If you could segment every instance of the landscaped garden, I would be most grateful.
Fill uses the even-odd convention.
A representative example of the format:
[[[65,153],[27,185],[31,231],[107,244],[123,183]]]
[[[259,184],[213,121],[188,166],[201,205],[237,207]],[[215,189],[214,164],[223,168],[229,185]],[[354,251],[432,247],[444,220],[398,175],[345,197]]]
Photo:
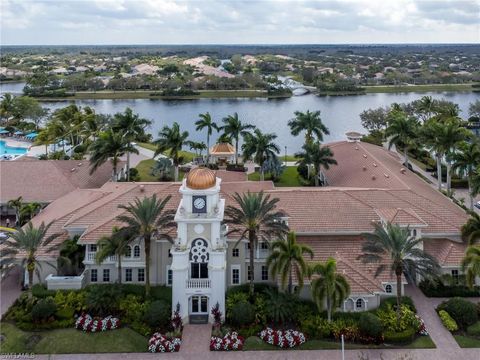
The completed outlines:
[[[39,285],[35,285],[31,292],[23,293],[6,313],[1,324],[1,332],[4,337],[2,344],[2,352],[65,353],[119,352],[163,352],[178,351],[181,343],[182,322],[177,311],[171,313],[171,288],[160,286],[152,287],[150,297],[146,298],[144,285],[125,285],[113,284],[111,285],[91,285],[79,291],[50,291]]]
[[[453,335],[460,347],[480,347],[480,303],[475,304],[465,299],[455,297],[441,303],[437,308],[438,314],[443,324]]]
[[[320,309],[313,301],[301,299],[297,295],[279,291],[274,285],[256,284],[253,298],[249,294],[249,289],[246,284],[229,289],[226,296],[226,314],[224,323],[216,322],[212,330],[211,351],[297,349],[301,350],[324,349],[339,349],[341,337],[343,334],[346,349],[379,348],[435,348],[434,344],[428,335],[422,320],[416,314],[416,310],[410,298],[403,296],[401,308],[402,314],[400,323],[398,323],[395,309],[396,299],[391,297],[383,301],[379,309],[365,312],[334,312],[329,322],[327,312]],[[214,317],[217,310],[211,309]]]

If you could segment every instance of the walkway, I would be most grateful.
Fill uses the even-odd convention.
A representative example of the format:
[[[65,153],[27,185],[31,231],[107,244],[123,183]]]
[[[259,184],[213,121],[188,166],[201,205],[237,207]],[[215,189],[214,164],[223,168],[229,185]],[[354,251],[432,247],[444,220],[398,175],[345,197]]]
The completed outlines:
[[[19,296],[21,292],[21,274],[20,269],[18,266],[16,269],[12,270],[8,276],[0,280],[0,300],[1,316],[3,316],[8,309],[15,301]]]
[[[198,357],[198,359],[208,358],[210,352],[209,345],[210,347],[210,342],[212,326],[211,324],[194,325],[195,324],[188,324],[184,326],[182,337],[182,342],[179,353],[180,355],[190,357]]]
[[[409,284],[405,288],[405,293],[412,298],[417,309],[417,313],[424,321],[430,336],[439,350],[446,355],[450,355],[453,360],[460,350],[460,347],[451,334],[443,325],[435,309],[439,302],[437,299],[432,298],[428,298],[414,285]]]

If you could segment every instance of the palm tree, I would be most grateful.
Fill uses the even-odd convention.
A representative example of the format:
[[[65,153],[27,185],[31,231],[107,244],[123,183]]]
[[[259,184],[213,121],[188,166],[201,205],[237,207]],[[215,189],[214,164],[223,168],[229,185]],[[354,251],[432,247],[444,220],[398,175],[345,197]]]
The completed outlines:
[[[265,195],[262,191],[258,193],[252,193],[248,192],[243,194],[235,193],[232,197],[237,206],[228,205],[225,211],[225,224],[231,224],[234,229],[229,231],[227,235],[234,234],[239,234],[239,238],[236,245],[241,241],[246,239],[250,247],[250,285],[249,292],[252,296],[254,292],[254,251],[259,241],[268,242],[272,239],[282,239],[288,232],[288,227],[282,219],[286,214],[282,211],[277,210],[278,197],[272,199],[270,195]]]
[[[288,291],[291,295],[293,292],[293,274],[295,271],[299,286],[299,291],[303,286],[303,279],[308,273],[308,267],[303,254],[308,254],[312,260],[314,255],[310,247],[300,244],[296,240],[296,234],[293,232],[289,232],[286,240],[277,240],[270,245],[271,253],[267,259],[266,265],[269,269],[274,279],[280,274],[282,288],[285,289],[288,280]]]
[[[15,225],[18,226],[19,226],[20,222],[20,212],[23,206],[24,205],[22,196],[19,197],[11,200],[10,199],[7,203],[7,206],[14,209],[15,211]]]
[[[420,114],[421,118],[424,122],[431,118],[435,111],[435,102],[431,96],[423,96],[418,102],[417,107]]]
[[[309,276],[318,275],[311,282],[311,288],[312,296],[319,310],[320,311],[324,309],[324,303],[326,306],[328,322],[331,322],[332,313],[334,309],[340,306],[349,295],[350,291],[350,287],[346,278],[342,275],[337,273],[336,260],[329,257],[325,263],[318,263],[312,266],[309,270]]]
[[[389,266],[390,273],[394,273],[396,277],[397,295],[397,321],[400,322],[401,312],[400,303],[401,298],[402,280],[403,275],[410,279],[414,279],[416,274],[426,278],[436,275],[439,271],[440,267],[435,258],[422,250],[419,246],[423,243],[423,239],[418,239],[410,235],[410,230],[391,223],[381,224],[376,222],[374,232],[361,234],[366,240],[362,247],[362,253],[358,258],[365,263],[379,263],[376,270],[375,277],[386,270]],[[390,266],[381,261],[391,261]]]
[[[446,143],[444,130],[443,125],[433,119],[429,119],[426,123],[422,129],[423,137],[425,142],[435,154],[437,166],[438,190],[441,191],[442,187],[442,159],[445,153],[445,143]]]
[[[178,181],[179,173],[179,166],[183,158],[180,154],[183,146],[191,143],[187,140],[189,135],[188,131],[180,131],[180,125],[176,122],[174,122],[171,128],[165,125],[162,130],[158,133],[159,138],[153,142],[157,147],[154,156],[161,154],[168,151],[169,152],[169,156],[172,160],[175,167],[175,175],[174,177],[175,181]]]
[[[2,95],[0,105],[0,118],[5,120],[5,122],[9,122],[8,121],[13,115],[15,108],[15,97],[10,93],[6,93]]]
[[[472,179],[474,175],[475,168],[480,165],[480,147],[478,141],[472,141],[468,143],[466,142],[461,143],[458,147],[460,151],[453,154],[452,158],[453,160],[452,171],[459,170],[467,176],[469,192],[470,204],[470,210],[473,210],[473,196],[474,198]]]
[[[121,262],[122,256],[126,255],[128,245],[135,239],[136,235],[124,230],[115,229],[110,236],[103,237],[98,240],[97,245],[99,249],[96,255],[96,263],[100,264],[108,257],[113,256],[117,256],[118,279],[118,283],[121,284],[122,282],[122,269]]]
[[[403,111],[399,112],[392,112],[390,115],[390,121],[388,126],[385,132],[386,137],[389,138],[389,149],[394,145],[403,147],[404,151],[405,165],[408,169],[408,151],[411,147],[415,145],[418,134],[418,123],[416,119],[412,117],[409,118]]]
[[[190,148],[190,150],[194,150],[195,151],[195,155],[198,157],[202,156],[202,152],[207,149],[208,149],[206,144],[203,142],[197,142],[191,141],[189,146]]]
[[[314,172],[314,176],[315,186],[319,186],[319,181],[322,176],[322,167],[328,170],[330,167],[330,165],[336,165],[337,161],[333,157],[333,153],[328,146],[321,146],[319,142],[314,142],[312,143],[308,142],[303,145],[303,151],[295,154],[295,156],[301,159],[296,164],[302,164],[308,167],[313,164]]]
[[[306,112],[294,111],[295,118],[290,120],[288,124],[291,130],[292,135],[297,136],[303,131],[305,131],[305,143],[310,143],[314,142],[314,135],[319,142],[323,141],[323,136],[330,134],[328,129],[323,123],[320,116],[320,111],[310,112],[308,109]]]
[[[127,225],[120,231],[125,231],[130,234],[135,234],[144,242],[145,260],[145,274],[146,296],[149,297],[150,293],[150,263],[151,241],[153,236],[160,236],[173,243],[173,241],[169,233],[175,225],[174,221],[174,210],[164,209],[171,198],[170,195],[163,199],[157,198],[155,194],[151,197],[146,197],[142,199],[136,198],[133,203],[129,203],[128,206],[123,205],[119,205],[119,208],[126,210],[126,214],[117,216],[117,219]]]
[[[41,204],[36,202],[32,202],[32,203],[23,204],[20,210],[20,212],[19,225],[22,226],[29,221],[39,212],[41,208]]]
[[[469,246],[466,251],[465,257],[463,259],[461,264],[462,270],[466,275],[466,280],[467,284],[471,289],[475,284],[475,278],[480,275],[480,246]]]
[[[246,135],[250,129],[254,129],[256,127],[253,125],[243,123],[239,120],[237,112],[232,115],[230,115],[222,119],[224,125],[219,129],[223,130],[224,134],[234,140],[235,140],[235,164],[238,165],[238,154],[239,140],[240,136],[246,136]]]
[[[25,227],[21,228],[17,231],[10,234],[10,238],[4,242],[5,246],[0,252],[0,270],[4,271],[8,271],[15,262],[21,257],[22,267],[26,268],[28,274],[30,293],[31,297],[31,288],[33,284],[33,277],[35,272],[40,280],[39,267],[41,270],[41,265],[37,259],[37,253],[41,247],[44,252],[49,253],[58,249],[61,244],[51,245],[52,241],[56,239],[60,234],[54,234],[47,236],[51,223],[46,225],[42,222],[38,228],[33,226],[30,221]],[[48,265],[55,267],[53,264]]]
[[[469,212],[470,216],[467,222],[463,225],[461,229],[462,239],[470,245],[473,245],[480,241],[480,215],[473,211]]]
[[[119,159],[127,153],[129,152],[137,154],[139,153],[135,147],[131,145],[130,141],[121,133],[113,131],[113,128],[106,131],[101,133],[100,133],[98,138],[92,144],[90,147],[90,163],[91,165],[90,174],[92,174],[102,165],[110,159],[111,159],[113,170],[113,175],[112,177],[113,181],[117,181],[117,170]]]
[[[452,119],[443,123],[443,134],[444,134],[441,138],[445,150],[447,166],[447,191],[450,195],[451,187],[451,177],[452,159],[460,143],[466,140],[468,136],[468,131],[464,127],[460,125],[459,121]]]
[[[264,170],[263,166],[266,160],[274,157],[279,154],[280,150],[279,146],[273,142],[277,137],[277,135],[270,133],[262,133],[259,129],[255,129],[253,134],[248,133],[245,137],[245,142],[242,147],[244,161],[248,160],[253,158],[253,161],[260,166],[261,177],[261,181],[264,181]]]
[[[209,163],[210,155],[210,136],[212,135],[213,131],[214,130],[219,131],[219,127],[218,126],[213,120],[209,112],[204,113],[206,114],[199,114],[200,119],[195,123],[196,127],[196,131],[200,131],[204,129],[205,127],[207,130],[207,164]]]
[[[123,113],[116,113],[114,116],[113,123],[112,127],[114,131],[120,131],[130,144],[139,137],[145,134],[145,129],[151,125],[152,121],[140,117],[138,114],[134,114],[131,108],[127,107]],[[131,152],[127,151],[127,166],[126,170],[127,176],[127,181],[131,180],[130,179],[130,153]]]

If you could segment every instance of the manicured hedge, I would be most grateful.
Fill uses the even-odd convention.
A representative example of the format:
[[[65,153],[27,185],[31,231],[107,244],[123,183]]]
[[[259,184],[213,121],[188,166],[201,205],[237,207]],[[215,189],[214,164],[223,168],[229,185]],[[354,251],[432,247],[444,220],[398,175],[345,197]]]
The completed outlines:
[[[438,311],[445,310],[456,322],[461,329],[465,330],[469,326],[475,324],[478,320],[477,308],[476,305],[469,301],[458,297],[456,297],[441,303],[437,308]]]
[[[385,343],[398,344],[403,344],[412,342],[416,332],[416,330],[412,328],[407,328],[407,329],[401,332],[394,332],[388,331],[384,332],[384,339]]]
[[[472,325],[467,328],[467,334],[471,336],[480,337],[480,321],[477,321],[476,323]]]
[[[476,286],[472,289],[468,288],[467,286],[459,285],[448,286],[441,284],[443,283],[432,284],[432,282],[427,281],[423,281],[419,283],[419,287],[422,291],[427,297],[480,297],[480,287]]]
[[[440,310],[439,313],[439,315],[443,324],[450,332],[454,332],[458,330],[458,326],[455,320],[444,310]]]

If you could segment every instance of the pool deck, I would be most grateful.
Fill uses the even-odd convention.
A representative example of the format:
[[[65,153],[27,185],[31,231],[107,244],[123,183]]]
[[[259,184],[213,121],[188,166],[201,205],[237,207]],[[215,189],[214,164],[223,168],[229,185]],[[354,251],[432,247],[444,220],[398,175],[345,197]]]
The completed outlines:
[[[0,137],[0,140],[5,142],[6,146],[11,147],[20,147],[28,149],[26,155],[32,156],[36,156],[44,153],[45,151],[44,146],[33,146],[33,143],[31,142],[16,138],[10,137]]]

